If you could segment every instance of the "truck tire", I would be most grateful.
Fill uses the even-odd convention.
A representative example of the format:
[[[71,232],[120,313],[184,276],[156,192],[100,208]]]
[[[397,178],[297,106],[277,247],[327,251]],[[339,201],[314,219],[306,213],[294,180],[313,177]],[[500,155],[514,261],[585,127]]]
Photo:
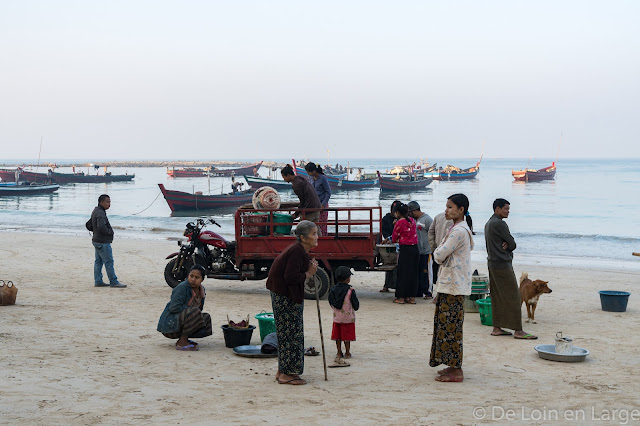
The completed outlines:
[[[308,279],[307,280],[304,285],[304,295],[305,299],[311,300],[315,300],[316,296],[315,289],[315,283],[317,282],[319,298],[322,299],[328,293],[330,285],[330,280],[329,276],[326,271],[322,268],[318,266],[316,274]]]
[[[193,265],[193,260],[190,258],[186,258],[183,263],[181,269],[174,274],[172,271],[179,257],[175,257],[168,262],[165,268],[164,273],[165,280],[168,285],[172,288],[174,288],[183,281],[187,279],[189,271]]]

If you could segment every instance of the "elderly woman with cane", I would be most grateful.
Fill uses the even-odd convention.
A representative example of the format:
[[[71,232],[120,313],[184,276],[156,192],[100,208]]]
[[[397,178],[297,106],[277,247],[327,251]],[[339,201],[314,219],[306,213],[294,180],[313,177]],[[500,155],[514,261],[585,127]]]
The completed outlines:
[[[297,226],[295,230],[297,242],[286,248],[275,260],[270,270],[267,281],[266,286],[271,292],[272,305],[278,341],[278,368],[275,379],[281,384],[303,385],[307,382],[300,377],[304,369],[304,331],[303,327],[304,285],[305,281],[317,272],[317,261],[309,256],[309,251],[318,245],[318,232],[316,224],[307,220],[303,220]]]

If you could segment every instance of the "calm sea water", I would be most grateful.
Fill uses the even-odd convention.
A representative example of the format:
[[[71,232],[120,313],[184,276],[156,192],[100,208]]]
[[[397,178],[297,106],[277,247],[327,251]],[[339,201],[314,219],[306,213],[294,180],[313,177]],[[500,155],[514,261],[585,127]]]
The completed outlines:
[[[330,206],[381,206],[385,213],[394,199],[419,201],[423,211],[432,216],[444,210],[446,197],[457,192],[465,193],[470,199],[470,211],[476,230],[476,260],[484,256],[483,226],[492,213],[492,201],[499,196],[511,202],[511,215],[507,221],[518,245],[516,256],[566,258],[586,264],[603,260],[637,264],[639,258],[630,256],[632,251],[640,251],[640,215],[638,211],[640,196],[640,160],[559,160],[556,180],[526,184],[513,182],[511,170],[527,167],[527,159],[483,159],[479,176],[475,180],[456,182],[434,182],[425,190],[409,194],[387,194],[377,189],[358,191],[335,191],[330,201]],[[0,231],[36,232],[87,235],[84,225],[100,194],[107,193],[111,196],[112,206],[108,213],[118,238],[164,239],[181,235],[185,223],[199,214],[172,215],[156,184],[163,182],[168,189],[217,193],[230,190],[230,178],[211,178],[210,183],[206,177],[171,179],[164,168],[112,168],[113,173],[136,173],[136,179],[126,183],[63,185],[56,194],[24,197],[0,197]],[[348,159],[350,165],[364,168],[365,172],[387,169],[404,162],[399,160]],[[226,237],[233,238],[233,208],[206,213],[222,223],[221,233]],[[441,165],[452,164],[464,168],[475,165],[476,159],[429,159]],[[533,160],[528,166],[535,168],[549,166],[553,160]],[[281,192],[283,200],[297,199],[290,190]],[[347,164],[347,160],[332,158],[332,163]],[[270,170],[262,168],[260,173],[266,177]]]

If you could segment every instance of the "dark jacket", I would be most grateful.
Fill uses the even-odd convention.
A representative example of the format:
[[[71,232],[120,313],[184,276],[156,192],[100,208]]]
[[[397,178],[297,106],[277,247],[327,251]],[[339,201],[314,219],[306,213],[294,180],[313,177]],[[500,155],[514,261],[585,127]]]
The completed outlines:
[[[91,215],[91,222],[93,230],[93,234],[92,241],[98,243],[111,243],[113,240],[114,232],[109,222],[105,209],[99,205],[94,208],[94,209]]]
[[[334,285],[334,287],[330,290],[328,298],[330,306],[340,309],[342,308],[344,301],[349,289],[353,287],[348,284],[339,282]],[[359,301],[356,295],[355,290],[352,290],[351,297],[351,304],[356,312],[359,308]]]
[[[383,238],[390,238],[392,235],[394,227],[394,222],[395,218],[392,213],[388,213],[382,218],[381,223],[381,233]]]
[[[294,192],[298,197],[300,201],[298,208],[303,209],[307,208],[312,209],[318,209],[322,207],[318,196],[315,190],[307,178],[300,176],[295,176],[292,182],[292,188]]]
[[[287,297],[295,303],[303,303],[304,299],[304,284],[306,280],[306,273],[309,269],[310,261],[308,254],[300,243],[295,243],[287,248],[276,257],[270,269],[266,285],[267,289],[281,296]]]
[[[507,223],[494,213],[486,224],[484,230],[488,260],[488,266],[492,268],[500,269],[512,267],[513,252],[516,248],[516,243],[509,230]],[[508,246],[506,250],[501,247],[504,241]]]
[[[193,291],[187,280],[185,280],[173,289],[170,302],[166,306],[158,322],[157,331],[164,333],[173,333],[179,331],[179,314],[188,307],[189,300],[192,298]],[[201,312],[204,307],[204,302],[205,298],[203,296],[200,308]]]

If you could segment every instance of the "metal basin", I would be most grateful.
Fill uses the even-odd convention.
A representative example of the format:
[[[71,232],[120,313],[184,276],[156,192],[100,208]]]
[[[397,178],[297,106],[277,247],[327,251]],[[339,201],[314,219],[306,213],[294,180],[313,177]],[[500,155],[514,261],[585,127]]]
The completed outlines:
[[[586,349],[573,346],[571,354],[560,354],[555,352],[555,344],[548,344],[546,345],[539,345],[535,346],[535,350],[537,351],[539,356],[544,359],[561,362],[581,362],[585,360],[586,356],[591,353]]]

